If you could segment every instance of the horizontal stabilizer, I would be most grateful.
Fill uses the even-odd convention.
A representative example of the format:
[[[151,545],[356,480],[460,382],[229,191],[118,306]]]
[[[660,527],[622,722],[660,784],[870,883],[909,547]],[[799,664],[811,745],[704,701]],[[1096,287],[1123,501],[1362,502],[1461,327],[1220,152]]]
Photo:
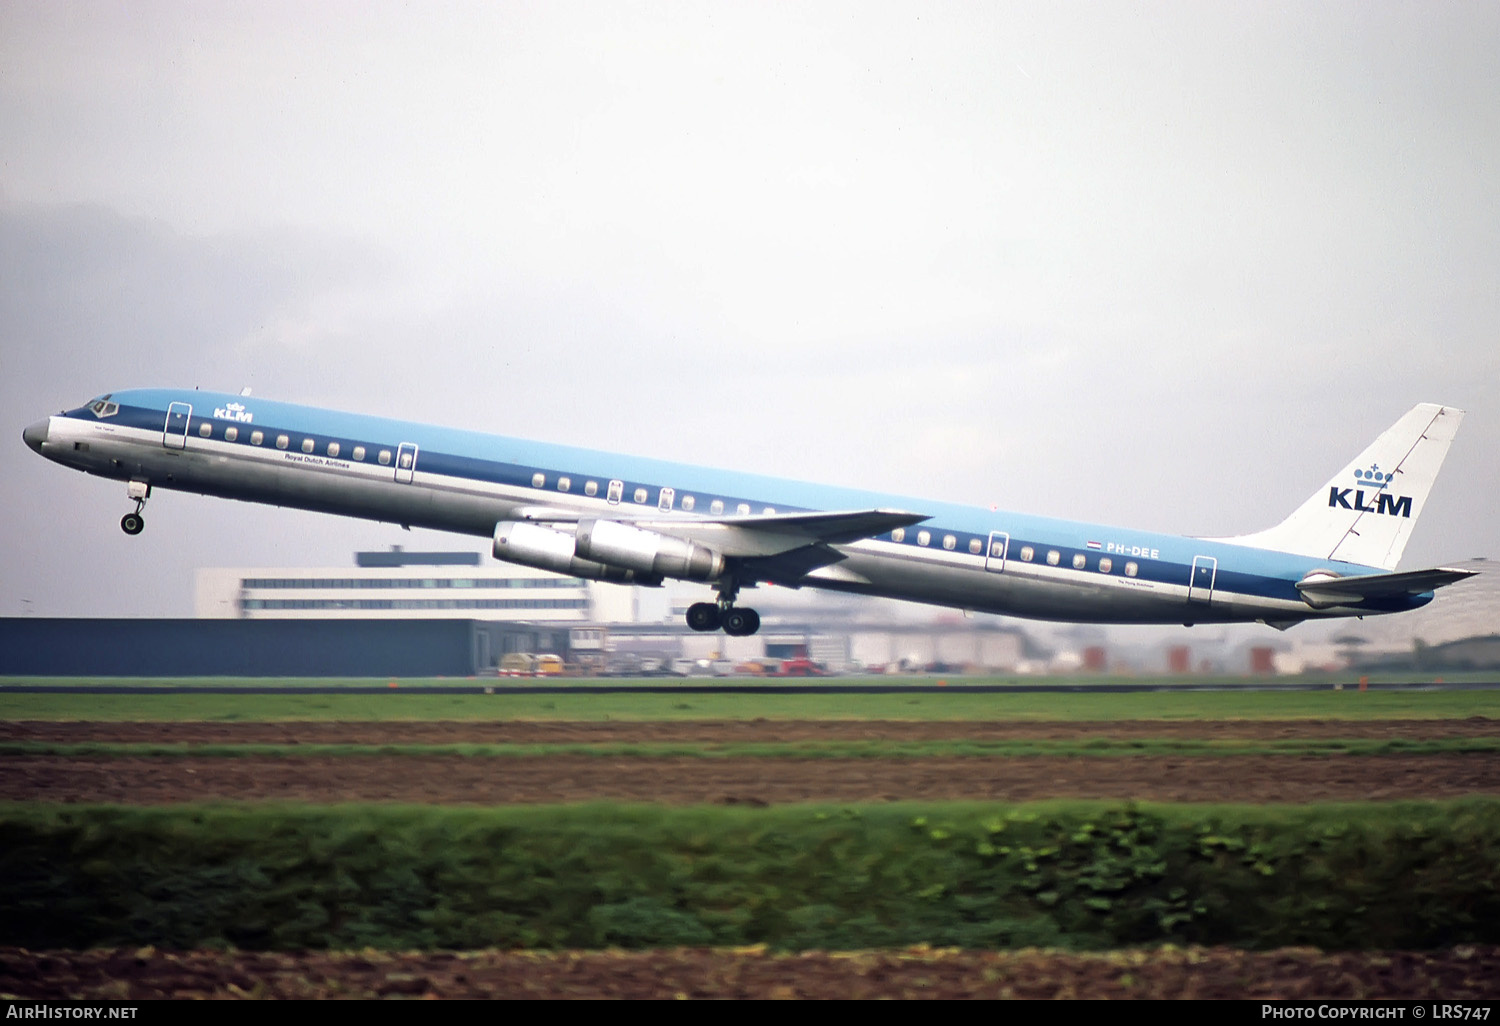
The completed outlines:
[[[1362,601],[1428,593],[1440,587],[1474,576],[1478,572],[1451,568],[1433,568],[1404,572],[1340,577],[1314,576],[1297,584],[1298,590],[1308,602],[1316,607],[1357,603]]]

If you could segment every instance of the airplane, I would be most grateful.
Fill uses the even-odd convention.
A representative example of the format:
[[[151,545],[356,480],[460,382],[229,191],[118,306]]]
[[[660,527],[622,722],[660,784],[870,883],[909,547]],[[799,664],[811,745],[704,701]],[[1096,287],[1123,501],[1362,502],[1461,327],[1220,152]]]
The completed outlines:
[[[497,559],[588,580],[654,586],[669,578],[709,585],[717,597],[688,607],[688,627],[742,637],[758,631],[759,613],[737,603],[741,591],[763,583],[826,589],[1034,619],[1119,624],[1259,622],[1283,630],[1306,620],[1401,612],[1429,603],[1436,589],[1473,575],[1449,566],[1397,572],[1398,563],[1464,413],[1438,404],[1417,404],[1278,525],[1248,536],[1205,539],[1033,516],[726,471],[194,389],[138,389],[105,394],[24,428],[24,442],[50,461],[124,483],[135,508],[120,520],[127,535],[141,533],[145,503],[157,489],[177,490],[486,537]]]

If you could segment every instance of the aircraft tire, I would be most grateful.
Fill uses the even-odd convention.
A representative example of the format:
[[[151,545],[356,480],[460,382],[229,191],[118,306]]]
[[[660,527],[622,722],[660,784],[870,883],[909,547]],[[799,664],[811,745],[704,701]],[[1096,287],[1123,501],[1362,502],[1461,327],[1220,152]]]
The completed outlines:
[[[715,603],[700,602],[690,606],[686,614],[686,622],[691,629],[701,632],[717,630],[721,624],[721,617],[719,608]]]
[[[134,536],[140,534],[144,527],[144,518],[138,513],[128,513],[121,518],[120,524],[123,531],[128,535]]]
[[[723,615],[723,624],[725,633],[731,636],[748,636],[756,633],[760,625],[760,619],[758,614],[755,610],[746,608],[732,608]]]

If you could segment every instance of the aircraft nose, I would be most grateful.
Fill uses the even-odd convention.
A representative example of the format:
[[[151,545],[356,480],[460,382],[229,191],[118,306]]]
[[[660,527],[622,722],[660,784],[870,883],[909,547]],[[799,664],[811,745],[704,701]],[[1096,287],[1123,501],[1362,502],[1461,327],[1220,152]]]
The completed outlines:
[[[23,438],[27,445],[40,454],[48,438],[50,418],[34,423],[24,429]]]

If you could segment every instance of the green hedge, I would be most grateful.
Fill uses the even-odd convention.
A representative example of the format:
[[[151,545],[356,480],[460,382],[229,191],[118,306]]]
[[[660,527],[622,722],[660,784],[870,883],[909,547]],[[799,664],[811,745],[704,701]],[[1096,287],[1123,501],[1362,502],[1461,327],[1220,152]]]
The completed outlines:
[[[1128,805],[1096,803],[789,806],[761,809],[603,805],[483,809],[364,806],[199,806],[159,808],[0,805],[0,943],[37,949],[150,944],[166,948],[331,949],[625,948],[766,944],[779,950],[851,949],[919,944],[973,948],[1040,946],[1092,949],[1154,944],[1311,945],[1329,949],[1423,949],[1500,939],[1500,801],[1279,807]]]

